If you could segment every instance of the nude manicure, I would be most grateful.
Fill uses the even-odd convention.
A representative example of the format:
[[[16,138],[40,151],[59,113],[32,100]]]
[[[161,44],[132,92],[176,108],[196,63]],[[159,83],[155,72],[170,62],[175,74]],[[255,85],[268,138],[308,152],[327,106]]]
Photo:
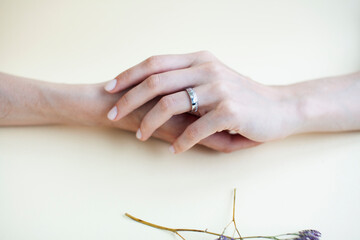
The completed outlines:
[[[138,129],[136,133],[137,140],[138,138],[139,140],[142,138],[142,134],[140,129]]]
[[[115,106],[108,112],[107,116],[109,120],[114,120],[116,118],[117,114],[117,107]]]
[[[175,150],[173,146],[172,145],[169,147],[169,151],[173,154],[175,154]]]
[[[105,85],[104,89],[109,92],[113,90],[115,87],[117,83],[117,81],[118,80],[114,79],[110,81]]]

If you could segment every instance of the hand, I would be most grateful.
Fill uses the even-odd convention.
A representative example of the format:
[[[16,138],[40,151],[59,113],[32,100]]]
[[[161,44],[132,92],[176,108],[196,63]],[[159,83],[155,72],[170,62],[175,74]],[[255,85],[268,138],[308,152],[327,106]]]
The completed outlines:
[[[156,105],[159,99],[154,99],[143,105],[118,121],[112,122],[105,118],[106,113],[112,105],[116,102],[118,98],[122,96],[125,92],[121,92],[117,94],[111,95],[107,94],[103,89],[103,84],[96,84],[94,85],[88,85],[85,89],[83,85],[81,88],[76,91],[82,93],[86,96],[86,101],[81,101],[88,106],[92,106],[88,109],[79,105],[79,109],[86,109],[86,114],[81,110],[76,117],[77,119],[81,119],[80,122],[87,122],[88,124],[119,128],[121,129],[135,132],[139,128],[141,121],[148,111]],[[232,135],[226,132],[219,132],[201,140],[199,144],[211,149],[222,152],[230,152],[241,149],[250,147],[259,143],[255,143],[239,135]],[[171,118],[153,133],[153,137],[169,142],[173,142],[187,127],[198,119],[198,117],[188,114],[180,114]]]
[[[103,90],[104,83],[96,84],[83,84],[77,85],[52,83],[41,81],[0,73],[0,101],[5,104],[0,105],[0,126],[38,125],[51,124],[59,124],[99,126],[113,127],[131,131],[135,131],[139,128],[141,120],[146,113],[150,109],[157,103],[156,99],[146,104],[117,122],[110,122],[104,115],[124,92],[110,95]],[[171,119],[154,133],[155,137],[172,142],[186,127],[197,119],[196,117],[188,114],[182,114]],[[240,137],[234,137],[227,134],[219,133],[200,141],[200,144],[218,151],[227,152],[246,147],[249,143],[245,141]]]
[[[109,120],[118,121],[136,109],[157,96],[162,96],[158,103],[149,110],[142,120],[136,136],[141,140],[147,140],[153,133],[157,129],[175,115],[186,113],[191,109],[189,97],[184,88],[193,87],[199,99],[199,118],[187,127],[173,143],[170,150],[176,153],[184,152],[197,143],[217,132],[221,132],[225,130],[237,133],[243,136],[241,141],[246,141],[248,146],[254,146],[262,142],[283,138],[293,133],[299,121],[297,110],[294,105],[279,87],[266,86],[255,82],[227,67],[209,52],[197,52],[183,55],[165,55],[151,57],[137,65],[123,72],[106,85],[105,89],[111,93],[116,93],[130,87],[133,87],[119,99],[108,115]]]

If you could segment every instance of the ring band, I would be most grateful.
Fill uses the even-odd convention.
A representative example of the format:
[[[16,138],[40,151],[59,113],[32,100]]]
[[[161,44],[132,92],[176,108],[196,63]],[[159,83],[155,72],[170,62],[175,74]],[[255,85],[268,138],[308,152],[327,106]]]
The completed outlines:
[[[194,113],[198,111],[198,98],[194,90],[192,89],[194,88],[187,88],[186,90],[189,96],[191,103],[191,110],[190,112]]]

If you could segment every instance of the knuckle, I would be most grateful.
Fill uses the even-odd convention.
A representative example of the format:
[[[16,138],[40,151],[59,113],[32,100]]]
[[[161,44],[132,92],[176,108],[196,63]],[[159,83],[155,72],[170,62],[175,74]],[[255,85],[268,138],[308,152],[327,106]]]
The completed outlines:
[[[120,105],[127,106],[128,106],[130,102],[130,98],[128,93],[127,93],[123,95],[120,102]]]
[[[185,136],[187,140],[192,141],[196,139],[199,133],[199,132],[198,128],[190,126],[186,129],[185,134]]]
[[[227,98],[228,95],[229,97],[229,91],[228,87],[224,81],[218,80],[213,83],[213,88],[216,92],[217,94],[218,95],[222,98]]]
[[[198,52],[198,56],[205,59],[210,59],[214,58],[214,56],[210,51],[206,50],[203,50]]]
[[[216,79],[220,78],[220,77],[223,72],[223,67],[218,63],[213,61],[209,61],[211,62],[208,62],[203,65],[203,69],[206,75],[211,79]]]
[[[233,103],[232,101],[228,100],[224,100],[219,104],[218,109],[221,115],[229,116],[233,116],[236,115],[236,108]]]
[[[157,89],[160,85],[160,78],[159,74],[156,74],[152,75],[145,81],[146,85],[147,88],[151,90]]]
[[[159,102],[159,106],[161,111],[168,112],[172,107],[174,103],[174,100],[172,96],[165,96],[161,98]]]
[[[149,70],[153,70],[157,69],[160,64],[160,56],[152,56],[148,58],[145,61],[146,66]]]

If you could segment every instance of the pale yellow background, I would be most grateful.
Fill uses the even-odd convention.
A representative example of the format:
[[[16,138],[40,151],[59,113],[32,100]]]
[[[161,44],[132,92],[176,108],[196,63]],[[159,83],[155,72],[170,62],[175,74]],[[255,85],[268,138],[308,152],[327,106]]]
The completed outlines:
[[[0,240],[35,239],[147,239],[168,240],[177,239],[173,234],[143,226],[124,217],[125,212],[165,226],[200,228],[220,232],[231,218],[232,188],[238,187],[237,219],[243,235],[274,234],[313,228],[320,230],[326,240],[358,239],[360,224],[360,133],[318,134],[297,136],[230,154],[219,154],[198,147],[178,156],[168,153],[168,144],[154,139],[144,143],[136,140],[134,134],[111,129],[79,127],[54,126],[47,127],[0,128]],[[167,53],[182,53],[206,49],[211,51],[227,64],[242,73],[264,84],[285,84],[313,78],[352,72],[360,69],[360,0],[289,0],[177,1],[173,0],[153,1],[86,1],[72,0],[52,1],[0,0],[0,71],[54,82],[81,83],[99,82],[111,79],[120,72],[151,55]],[[185,234],[190,240],[215,239],[201,234]]]

